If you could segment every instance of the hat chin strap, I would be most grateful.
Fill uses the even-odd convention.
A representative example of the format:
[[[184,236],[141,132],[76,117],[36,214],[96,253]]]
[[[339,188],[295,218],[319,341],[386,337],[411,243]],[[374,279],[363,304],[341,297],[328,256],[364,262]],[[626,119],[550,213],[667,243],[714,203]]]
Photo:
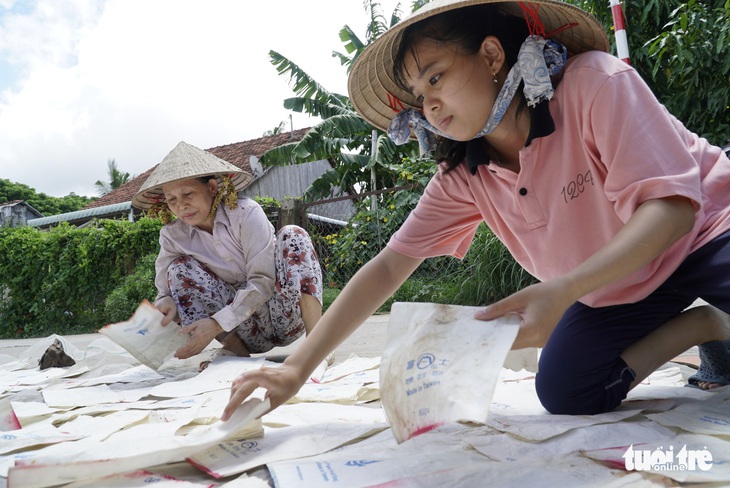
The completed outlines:
[[[231,209],[237,208],[238,203],[237,192],[230,178],[225,175],[221,175],[221,184],[215,197],[209,213],[205,220],[213,219],[220,203],[225,198],[224,203]]]
[[[547,40],[537,35],[530,35],[523,43],[518,54],[517,62],[510,70],[501,89],[496,98],[486,124],[472,139],[480,138],[491,133],[500,123],[517,91],[521,81],[524,81],[524,93],[528,106],[532,107],[543,101],[550,100],[554,92],[550,77],[561,71],[567,58],[567,50],[565,46],[553,40]],[[434,134],[445,138],[449,137],[427,121],[421,110],[405,109],[397,113],[387,130],[389,136],[398,146],[407,143],[412,132],[418,140],[421,157],[436,148]]]

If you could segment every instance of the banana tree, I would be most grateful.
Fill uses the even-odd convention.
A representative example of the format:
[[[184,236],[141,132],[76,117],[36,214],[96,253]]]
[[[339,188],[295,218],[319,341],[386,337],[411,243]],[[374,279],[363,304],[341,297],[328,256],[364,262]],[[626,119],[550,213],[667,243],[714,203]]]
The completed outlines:
[[[269,56],[272,64],[281,76],[287,76],[291,87],[297,96],[284,100],[284,108],[320,118],[321,122],[310,129],[301,140],[272,149],[262,156],[262,162],[271,165],[295,164],[326,159],[333,165],[333,171],[326,173],[312,184],[305,195],[307,199],[327,198],[337,189],[354,194],[372,190],[371,167],[375,170],[379,187],[393,186],[397,178],[397,163],[405,157],[417,156],[417,146],[413,143],[403,146],[395,146],[385,133],[376,129],[356,113],[347,96],[330,92],[296,64],[278,52],[270,51]],[[366,42],[362,41],[348,25],[344,26],[339,33],[347,54],[333,52],[332,56],[338,58],[348,72],[354,61],[367,45],[400,19],[400,11],[398,6],[387,22],[378,2],[370,0],[364,6],[370,18],[367,30]],[[373,131],[376,131],[376,139],[373,145]],[[375,146],[375,158],[371,155]]]
[[[99,195],[103,196],[118,188],[134,178],[130,173],[120,171],[114,159],[110,159],[107,164],[109,181],[108,182],[97,180],[95,184]]]

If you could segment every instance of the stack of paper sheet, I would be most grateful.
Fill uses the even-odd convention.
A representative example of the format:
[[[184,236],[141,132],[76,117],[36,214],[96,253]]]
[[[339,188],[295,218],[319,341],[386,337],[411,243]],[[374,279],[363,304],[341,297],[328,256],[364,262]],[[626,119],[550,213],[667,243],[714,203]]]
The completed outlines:
[[[289,403],[257,419],[268,407],[262,390],[228,424],[219,421],[233,378],[248,369],[277,365],[259,359],[220,357],[199,374],[197,361],[168,360],[156,372],[104,337],[79,352],[65,338],[51,335],[20,358],[0,364],[0,481],[13,488],[64,486],[73,488],[158,486],[165,487],[306,487],[427,486],[472,487],[476,486],[661,487],[684,483],[730,485],[730,386],[710,393],[686,387],[680,368],[668,365],[640,384],[617,411],[591,416],[549,415],[539,404],[534,389],[534,371],[501,369],[474,373],[497,376],[485,421],[449,422],[398,444],[380,404],[379,359],[354,357],[325,370]],[[38,369],[37,358],[57,338],[77,364],[68,368]]]

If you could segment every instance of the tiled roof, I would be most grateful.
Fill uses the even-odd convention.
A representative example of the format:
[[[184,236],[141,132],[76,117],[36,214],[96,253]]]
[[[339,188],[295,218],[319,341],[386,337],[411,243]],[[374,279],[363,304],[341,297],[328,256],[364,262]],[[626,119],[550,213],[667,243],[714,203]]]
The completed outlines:
[[[250,156],[260,157],[269,150],[287,143],[300,140],[309,129],[305,128],[298,130],[226,145],[206,149],[207,151],[224,160],[250,173],[252,172],[249,162]],[[131,201],[146,180],[155,168],[156,165],[120,187],[90,203],[83,208],[87,209]]]

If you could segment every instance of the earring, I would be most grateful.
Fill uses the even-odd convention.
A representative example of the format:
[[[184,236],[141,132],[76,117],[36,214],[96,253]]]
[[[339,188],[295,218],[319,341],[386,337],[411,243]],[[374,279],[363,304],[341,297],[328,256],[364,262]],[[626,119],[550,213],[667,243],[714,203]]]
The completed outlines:
[[[493,80],[495,84],[498,83],[498,79],[495,73],[493,73]]]

